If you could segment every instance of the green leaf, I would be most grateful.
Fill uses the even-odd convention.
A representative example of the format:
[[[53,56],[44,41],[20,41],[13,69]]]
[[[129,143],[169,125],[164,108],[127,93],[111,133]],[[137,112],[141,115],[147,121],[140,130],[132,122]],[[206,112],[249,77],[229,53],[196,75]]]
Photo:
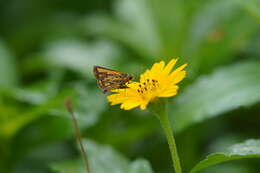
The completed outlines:
[[[194,173],[199,171],[200,170],[210,166],[215,165],[219,163],[225,162],[233,160],[241,159],[254,158],[260,158],[260,140],[256,140],[250,139],[252,140],[248,140],[240,144],[236,144],[227,149],[226,151],[217,153],[210,154],[205,160],[203,160],[196,165],[190,172],[190,173]]]
[[[71,147],[71,146],[63,142],[55,142],[48,145],[44,144],[41,145],[41,146],[29,148],[33,145],[25,143],[13,144],[13,149],[10,154],[11,154],[12,159],[10,159],[8,163],[13,165],[12,166],[12,173],[31,173],[36,172],[38,173],[49,172],[49,164],[51,163],[68,159],[74,156],[74,151]],[[19,148],[19,150],[16,149]],[[9,171],[4,171],[7,172]]]
[[[245,49],[245,45],[247,45],[251,38],[253,34],[259,30],[259,24],[255,21],[250,19],[249,15],[242,11],[240,7],[240,0],[228,0],[230,1],[221,0],[217,1],[213,0],[209,0],[201,4],[201,8],[193,15],[187,34],[188,38],[184,45],[184,55],[189,57],[193,57],[192,62],[193,66],[192,67],[194,72],[198,73],[207,72],[216,66],[229,62],[236,57],[233,53]]]
[[[86,43],[82,41],[74,40],[60,40],[48,44],[45,49],[43,53],[43,57],[45,57],[46,63],[55,67],[59,67],[66,68],[79,72],[84,76],[88,75],[88,77],[93,77],[92,70],[94,65],[107,65],[116,60],[120,53],[119,54],[118,50],[115,45],[108,41],[97,41],[90,43]]]
[[[109,17],[102,14],[98,14],[91,17],[87,17],[86,21],[84,23],[87,29],[94,33],[114,39],[121,42],[127,46],[131,48],[141,55],[154,57],[158,56],[162,45],[161,44],[160,38],[152,12],[150,5],[149,0],[124,0],[120,1],[116,1],[114,8],[115,17]]]
[[[75,86],[74,90],[76,91],[77,95],[77,99],[73,100],[75,101],[74,109],[75,113],[78,123],[81,128],[85,128],[93,126],[99,119],[101,117],[102,113],[107,107],[107,102],[104,96],[105,95],[100,94],[100,90],[99,90],[95,87],[94,89],[89,87],[87,87],[82,83],[77,83]],[[67,116],[67,111],[66,114]]]
[[[31,123],[17,133],[15,137],[12,141],[15,147],[11,150],[18,155],[18,154],[22,155],[26,153],[32,152],[35,148],[39,148],[47,145],[52,144],[58,141],[63,140],[67,137],[72,135],[74,131],[71,127],[71,121],[67,118],[60,116],[50,116],[47,115],[43,116],[38,120]]]
[[[17,75],[15,67],[15,61],[14,57],[11,53],[7,48],[5,44],[0,40],[0,87],[3,88],[14,87],[17,82]]]
[[[223,164],[215,165],[211,167],[208,167],[208,168],[201,171],[199,172],[202,173],[252,173],[252,170],[250,170],[250,165],[242,164],[241,165],[234,163],[229,163],[227,164]]]
[[[260,61],[250,61],[248,62],[243,62],[233,65],[232,65],[219,69],[212,74],[208,76],[201,77],[187,88],[173,101],[174,105],[170,106],[171,110],[171,114],[173,121],[173,127],[179,131],[185,128],[190,125],[204,121],[207,119],[217,116],[229,111],[242,107],[254,105],[260,101]]]
[[[133,162],[131,162],[119,153],[109,146],[96,144],[92,141],[88,141],[84,140],[84,146],[87,151],[90,162],[90,166],[91,170],[92,173],[106,173],[110,172],[135,173],[151,173],[153,172],[150,165],[146,160],[140,159],[136,160]],[[51,166],[52,170],[56,172],[65,173],[71,173],[75,172],[80,173],[84,173],[85,171],[85,166],[82,160],[71,160],[73,161],[68,161],[57,163],[53,163]]]
[[[42,104],[35,107],[30,108],[28,111],[24,112],[15,112],[11,115],[4,115],[0,116],[1,119],[2,117],[2,121],[0,121],[0,136],[3,136],[9,138],[11,137],[22,128],[31,122],[36,120],[43,116],[47,113],[49,113],[54,110],[62,106],[64,101],[67,96],[71,95],[72,91],[65,91],[54,97],[50,99]]]
[[[0,136],[11,137],[21,129],[30,123],[39,119],[43,116],[50,115],[54,116],[58,116],[62,119],[66,119],[66,121],[70,121],[69,116],[64,106],[64,100],[69,96],[77,96],[77,99],[73,99],[74,107],[75,114],[80,127],[85,129],[92,126],[100,119],[101,113],[105,110],[106,102],[103,95],[101,95],[99,90],[88,87],[83,83],[77,83],[69,88],[64,89],[57,93],[55,89],[51,87],[50,82],[48,82],[49,85],[40,88],[24,89],[19,88],[11,91],[9,93],[16,101],[20,101],[23,103],[28,103],[32,104],[29,110],[23,111],[18,111],[18,108],[14,109],[14,106],[0,105],[2,114],[0,114]]]
[[[44,80],[36,83],[36,82],[26,88],[15,88],[10,91],[9,91],[8,95],[9,94],[15,99],[18,101],[35,105],[39,105],[44,103],[55,96],[58,95],[58,89],[61,84],[60,83],[61,80],[63,79],[64,73],[60,71],[56,70],[52,72],[51,72],[50,76],[48,80]]]
[[[240,3],[241,1],[241,7],[245,9],[247,11],[260,22],[260,1],[258,0],[249,0],[245,1],[241,0]]]

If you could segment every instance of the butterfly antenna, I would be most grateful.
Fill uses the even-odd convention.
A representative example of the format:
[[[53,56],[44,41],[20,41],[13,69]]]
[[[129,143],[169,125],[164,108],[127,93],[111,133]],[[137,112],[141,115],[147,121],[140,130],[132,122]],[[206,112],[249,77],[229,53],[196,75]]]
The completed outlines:
[[[81,139],[81,134],[80,129],[77,123],[76,116],[75,118],[74,112],[72,106],[72,102],[70,98],[67,98],[64,103],[65,106],[67,110],[71,117],[72,123],[74,127],[76,135],[76,141],[78,141],[80,148],[85,164],[87,173],[91,173],[89,163],[87,154],[83,146],[83,143]]]

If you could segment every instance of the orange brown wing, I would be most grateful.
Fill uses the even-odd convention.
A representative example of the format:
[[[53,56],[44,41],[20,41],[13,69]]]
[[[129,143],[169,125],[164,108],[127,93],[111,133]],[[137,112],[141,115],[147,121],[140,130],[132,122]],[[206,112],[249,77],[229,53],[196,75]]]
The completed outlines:
[[[123,85],[127,82],[129,81],[129,77],[130,75],[117,71],[102,67],[98,66],[94,66],[93,71],[96,78],[98,82],[99,87],[103,90],[104,94],[105,93],[111,90],[120,88]]]

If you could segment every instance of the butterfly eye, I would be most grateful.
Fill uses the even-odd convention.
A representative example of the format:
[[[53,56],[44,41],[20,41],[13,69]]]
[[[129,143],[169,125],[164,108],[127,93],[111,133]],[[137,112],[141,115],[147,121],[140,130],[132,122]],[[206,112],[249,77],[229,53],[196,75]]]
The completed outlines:
[[[133,78],[133,76],[129,76],[129,80],[132,80]]]

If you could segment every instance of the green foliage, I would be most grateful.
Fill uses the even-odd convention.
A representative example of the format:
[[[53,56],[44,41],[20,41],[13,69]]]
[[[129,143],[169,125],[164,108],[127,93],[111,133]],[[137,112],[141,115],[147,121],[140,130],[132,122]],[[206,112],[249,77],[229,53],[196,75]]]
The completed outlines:
[[[227,149],[226,151],[217,153],[210,154],[205,160],[203,160],[196,165],[190,172],[190,173],[194,173],[199,171],[210,166],[224,162],[240,159],[257,158],[259,158],[260,156],[260,140],[248,140],[240,144],[236,144]]]
[[[16,74],[15,62],[14,57],[2,40],[0,40],[0,76],[0,88],[3,88],[14,87],[17,82],[18,78]],[[8,74],[8,78],[5,77],[6,74]]]
[[[219,1],[206,1],[199,9],[198,4],[189,3],[182,1],[166,1],[163,3],[151,0],[124,0],[117,2],[114,8],[115,17],[107,17],[106,15],[98,14],[87,18],[85,23],[88,32],[104,36],[120,42],[132,49],[139,55],[147,57],[155,57],[158,59],[171,56],[177,56],[192,57],[188,60],[192,65],[193,73],[205,72],[222,63],[228,62],[235,57],[231,55],[233,51],[241,48],[259,28],[259,24],[248,18],[247,14],[241,11],[240,1],[236,0],[228,1],[223,0]],[[172,14],[173,10],[177,15]],[[198,8],[194,11],[194,6]]]
[[[231,65],[217,70],[212,74],[208,76],[203,76],[199,78],[192,84],[181,93],[171,106],[171,114],[174,126],[177,130],[181,130],[186,127],[193,124],[204,121],[209,118],[217,116],[240,107],[250,106],[260,101],[260,96],[259,90],[260,86],[260,80],[258,80],[260,77],[260,61],[250,61],[248,62],[242,62],[238,64]]]
[[[256,0],[251,0],[247,1],[241,1],[241,7],[248,11],[249,13],[259,21],[260,21],[260,14],[259,10],[260,6],[260,2]]]
[[[130,173],[151,173],[153,172],[151,168],[149,163],[146,160],[140,159],[131,162],[119,153],[109,146],[99,145],[94,142],[90,141],[84,141],[84,147],[87,151],[89,158],[89,162],[91,166],[90,168],[93,173],[119,172]],[[84,173],[85,171],[85,166],[82,161],[83,160],[71,160],[73,161],[68,161],[59,163],[55,163],[51,165],[52,169],[53,170],[57,172],[66,173],[71,173],[75,172],[80,173]]]
[[[90,44],[82,42],[84,41],[72,40],[59,40],[59,41],[48,43],[44,51],[42,56],[47,58],[43,60],[48,64],[55,67],[71,69],[81,73],[83,76],[88,75],[87,77],[93,77],[93,74],[91,70],[93,66],[97,64],[101,65],[105,65],[110,64],[113,60],[114,62],[118,56],[119,58],[119,53],[115,46],[107,41],[99,41],[93,42]]]
[[[154,172],[171,173],[170,155],[158,122],[148,111],[133,110],[123,111],[116,106],[111,108],[106,101],[106,96],[101,93],[92,74],[92,65],[99,65],[133,74],[137,81],[139,75],[157,61],[179,57],[179,64],[188,63],[187,76],[180,87],[178,95],[170,100],[170,116],[173,128],[178,132],[177,140],[184,172],[189,170],[207,153],[214,153],[212,148],[222,148],[223,143],[235,143],[239,140],[259,138],[260,88],[260,61],[260,12],[259,0],[166,0],[162,2],[157,0],[107,0],[87,1],[83,0],[62,2],[47,0],[26,0],[22,2],[14,0],[0,2],[0,168],[0,172],[11,173],[50,172],[50,164],[53,170],[61,172],[73,169],[82,171],[83,167],[78,150],[74,143],[74,133],[69,116],[64,107],[64,100],[71,96],[75,113],[84,138],[91,139],[87,144],[87,148],[92,156],[92,167],[99,172],[115,172],[115,168],[120,172],[153,172],[149,163],[151,163]],[[223,173],[230,172],[259,173],[259,162],[251,161],[235,162],[208,168],[202,171]],[[236,155],[228,153],[213,154],[198,164],[194,171],[218,161],[212,159],[222,159],[226,161],[237,157],[246,158],[251,155]],[[238,146],[258,144],[257,140],[234,146],[243,152]],[[257,147],[252,147],[252,153],[259,151]],[[103,156],[107,156],[106,162],[102,161]],[[116,152],[113,147],[121,153]],[[100,145],[95,142],[107,145]]]

